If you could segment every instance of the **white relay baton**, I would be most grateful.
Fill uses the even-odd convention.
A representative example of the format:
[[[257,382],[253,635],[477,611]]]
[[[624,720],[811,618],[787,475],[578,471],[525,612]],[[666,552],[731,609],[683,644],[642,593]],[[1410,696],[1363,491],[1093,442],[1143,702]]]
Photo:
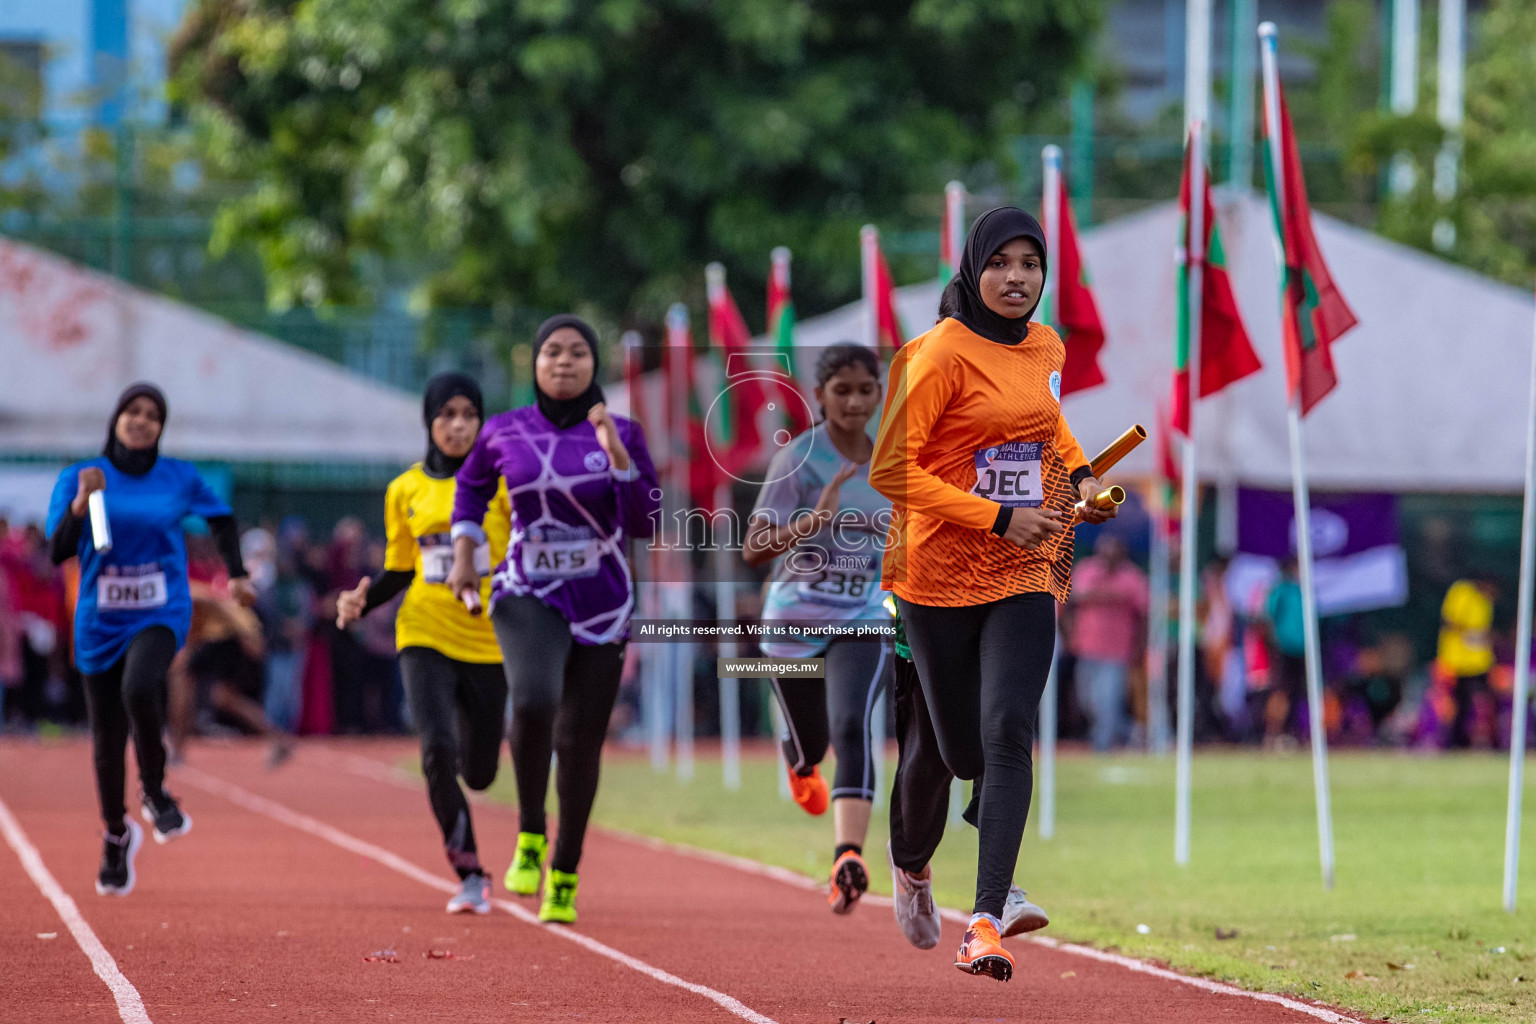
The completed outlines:
[[[88,498],[88,510],[95,551],[99,554],[104,554],[110,551],[113,545],[103,490],[92,491]]]

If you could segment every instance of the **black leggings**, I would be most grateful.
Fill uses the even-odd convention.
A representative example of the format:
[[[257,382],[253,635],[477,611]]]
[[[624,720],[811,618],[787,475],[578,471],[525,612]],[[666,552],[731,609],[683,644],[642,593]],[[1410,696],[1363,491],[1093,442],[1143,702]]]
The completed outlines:
[[[521,832],[546,833],[545,805],[552,753],[557,756],[556,787],[560,809],[557,839],[550,865],[555,870],[574,874],[580,861],[585,831],[598,786],[601,750],[619,687],[626,644],[583,645],[574,642],[567,620],[558,612],[531,596],[506,596],[498,600],[491,617],[503,655],[511,702],[510,746],[518,795]]]
[[[95,774],[102,817],[108,831],[120,834],[125,826],[126,744],[131,730],[143,792],[157,796],[163,789],[166,755],[163,737],[168,671],[178,647],[172,630],[164,626],[152,626],[134,636],[123,657],[102,673],[84,675],[87,708],[92,734]]]
[[[898,715],[904,735],[894,792],[891,827],[893,860],[906,871],[920,873],[936,849],[944,831],[950,778],[980,779],[976,812],[979,840],[975,911],[1000,917],[1014,871],[1032,797],[1032,752],[1038,708],[1048,677],[1055,639],[1055,601],[1048,593],[1026,593],[971,607],[941,607],[918,605],[899,599],[922,699],[920,710],[898,693]],[[924,718],[933,742],[925,741]]]
[[[402,681],[420,737],[422,766],[432,810],[443,834],[447,859],[461,878],[483,871],[478,856],[468,803],[458,782],[459,774],[470,789],[483,792],[495,779],[504,727],[507,686],[501,665],[465,663],[425,647],[408,647],[398,652]]]
[[[786,730],[781,742],[786,759],[796,774],[807,775],[822,761],[830,744],[835,750],[837,764],[830,797],[874,800],[875,765],[872,735],[873,717],[880,692],[887,685],[892,654],[884,643],[843,640],[831,643],[825,654],[825,679],[774,679],[774,690],[785,717]]]

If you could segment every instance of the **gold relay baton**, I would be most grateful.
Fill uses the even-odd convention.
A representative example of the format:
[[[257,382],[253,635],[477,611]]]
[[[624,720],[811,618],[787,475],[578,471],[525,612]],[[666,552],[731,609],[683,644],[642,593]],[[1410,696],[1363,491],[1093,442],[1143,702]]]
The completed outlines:
[[[1148,437],[1144,426],[1136,424],[1127,430],[1095,457],[1090,464],[1091,473],[1099,479]]]
[[[1100,478],[1109,470],[1147,438],[1146,428],[1137,423],[1121,435],[1094,458],[1090,464],[1090,470],[1095,478]],[[1090,500],[1084,499],[1075,504],[1070,526],[1082,521],[1085,512],[1090,505],[1095,509],[1106,510],[1123,504],[1127,496],[1125,490],[1118,486],[1112,486],[1101,491]]]

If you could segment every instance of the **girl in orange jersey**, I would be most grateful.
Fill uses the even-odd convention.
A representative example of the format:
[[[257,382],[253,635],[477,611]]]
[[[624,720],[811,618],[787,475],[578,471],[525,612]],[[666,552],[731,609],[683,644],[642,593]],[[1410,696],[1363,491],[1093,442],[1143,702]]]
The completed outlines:
[[[1047,680],[1055,637],[1055,604],[1069,595],[1073,534],[1069,525],[1073,504],[1101,488],[1059,408],[1063,345],[1053,329],[1031,321],[1044,284],[1046,256],[1043,232],[1032,216],[1010,206],[985,213],[971,228],[961,266],[957,313],[928,331],[892,380],[870,470],[871,485],[906,512],[892,525],[881,586],[894,591],[937,744],[905,751],[898,768],[904,813],[893,813],[890,850],[897,921],[911,942],[926,949],[937,943],[939,928],[927,865],[944,831],[944,803],[926,791],[948,786],[950,776],[982,780],[977,814],[980,839],[976,902],[955,966],[1006,981],[1014,965],[998,936],[1033,792],[1032,749],[1037,709]],[[1102,522],[1114,513],[1090,512],[1085,521]]]

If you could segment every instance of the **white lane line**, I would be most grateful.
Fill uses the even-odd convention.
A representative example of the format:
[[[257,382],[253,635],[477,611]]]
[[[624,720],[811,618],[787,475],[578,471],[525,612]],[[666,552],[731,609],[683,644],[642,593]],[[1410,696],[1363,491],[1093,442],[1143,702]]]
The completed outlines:
[[[178,778],[247,810],[270,818],[376,862],[439,891],[454,893],[458,887],[385,849],[341,831],[325,823],[194,768],[184,766],[178,770]],[[681,989],[711,1001],[735,1016],[753,1024],[778,1024],[774,1020],[748,1007],[729,995],[683,979],[564,926],[547,925],[539,921],[537,915],[514,903],[497,899],[492,902],[499,908],[525,922],[665,984]]]
[[[111,954],[107,951],[81,914],[77,905],[55,879],[5,803],[0,798],[0,830],[36,886],[49,901],[91,963],[95,972],[113,993],[121,1020],[126,1024],[152,1024],[138,990],[121,972]]]
[[[1252,991],[1208,979],[1188,976],[1138,959],[1048,937],[1031,935],[1022,939],[1066,953],[1114,965],[1139,973],[1193,987],[1213,994],[1238,997],[1274,1004],[1331,1024],[1364,1024],[1359,1019],[1340,1014],[1334,1010],[1276,994]],[[823,892],[823,886],[815,880],[790,870],[737,856],[603,826],[597,830],[619,839],[657,851],[674,853],[763,877],[804,890]],[[370,757],[327,750],[354,774],[390,784],[416,788],[421,781],[403,770]],[[951,908],[941,908],[943,918],[965,926],[971,915]],[[891,898],[868,894],[863,900],[877,906],[890,906]]]
[[[1241,997],[1278,1005],[1331,1024],[1364,1024],[1358,1019],[1342,1015],[1329,1008],[1305,1003],[1285,996],[1248,990],[1208,979],[1186,976],[1144,961],[1091,947],[1043,936],[1029,935],[1021,939],[1066,953],[1093,959],[1147,975],[1197,988],[1214,994]],[[658,851],[670,852],[724,866],[791,885],[797,888],[822,892],[822,886],[812,879],[785,869],[736,856],[605,827],[603,833]],[[939,908],[942,918],[964,926],[970,922],[970,914],[951,908]],[[862,900],[877,906],[891,906],[890,897],[868,894]]]

